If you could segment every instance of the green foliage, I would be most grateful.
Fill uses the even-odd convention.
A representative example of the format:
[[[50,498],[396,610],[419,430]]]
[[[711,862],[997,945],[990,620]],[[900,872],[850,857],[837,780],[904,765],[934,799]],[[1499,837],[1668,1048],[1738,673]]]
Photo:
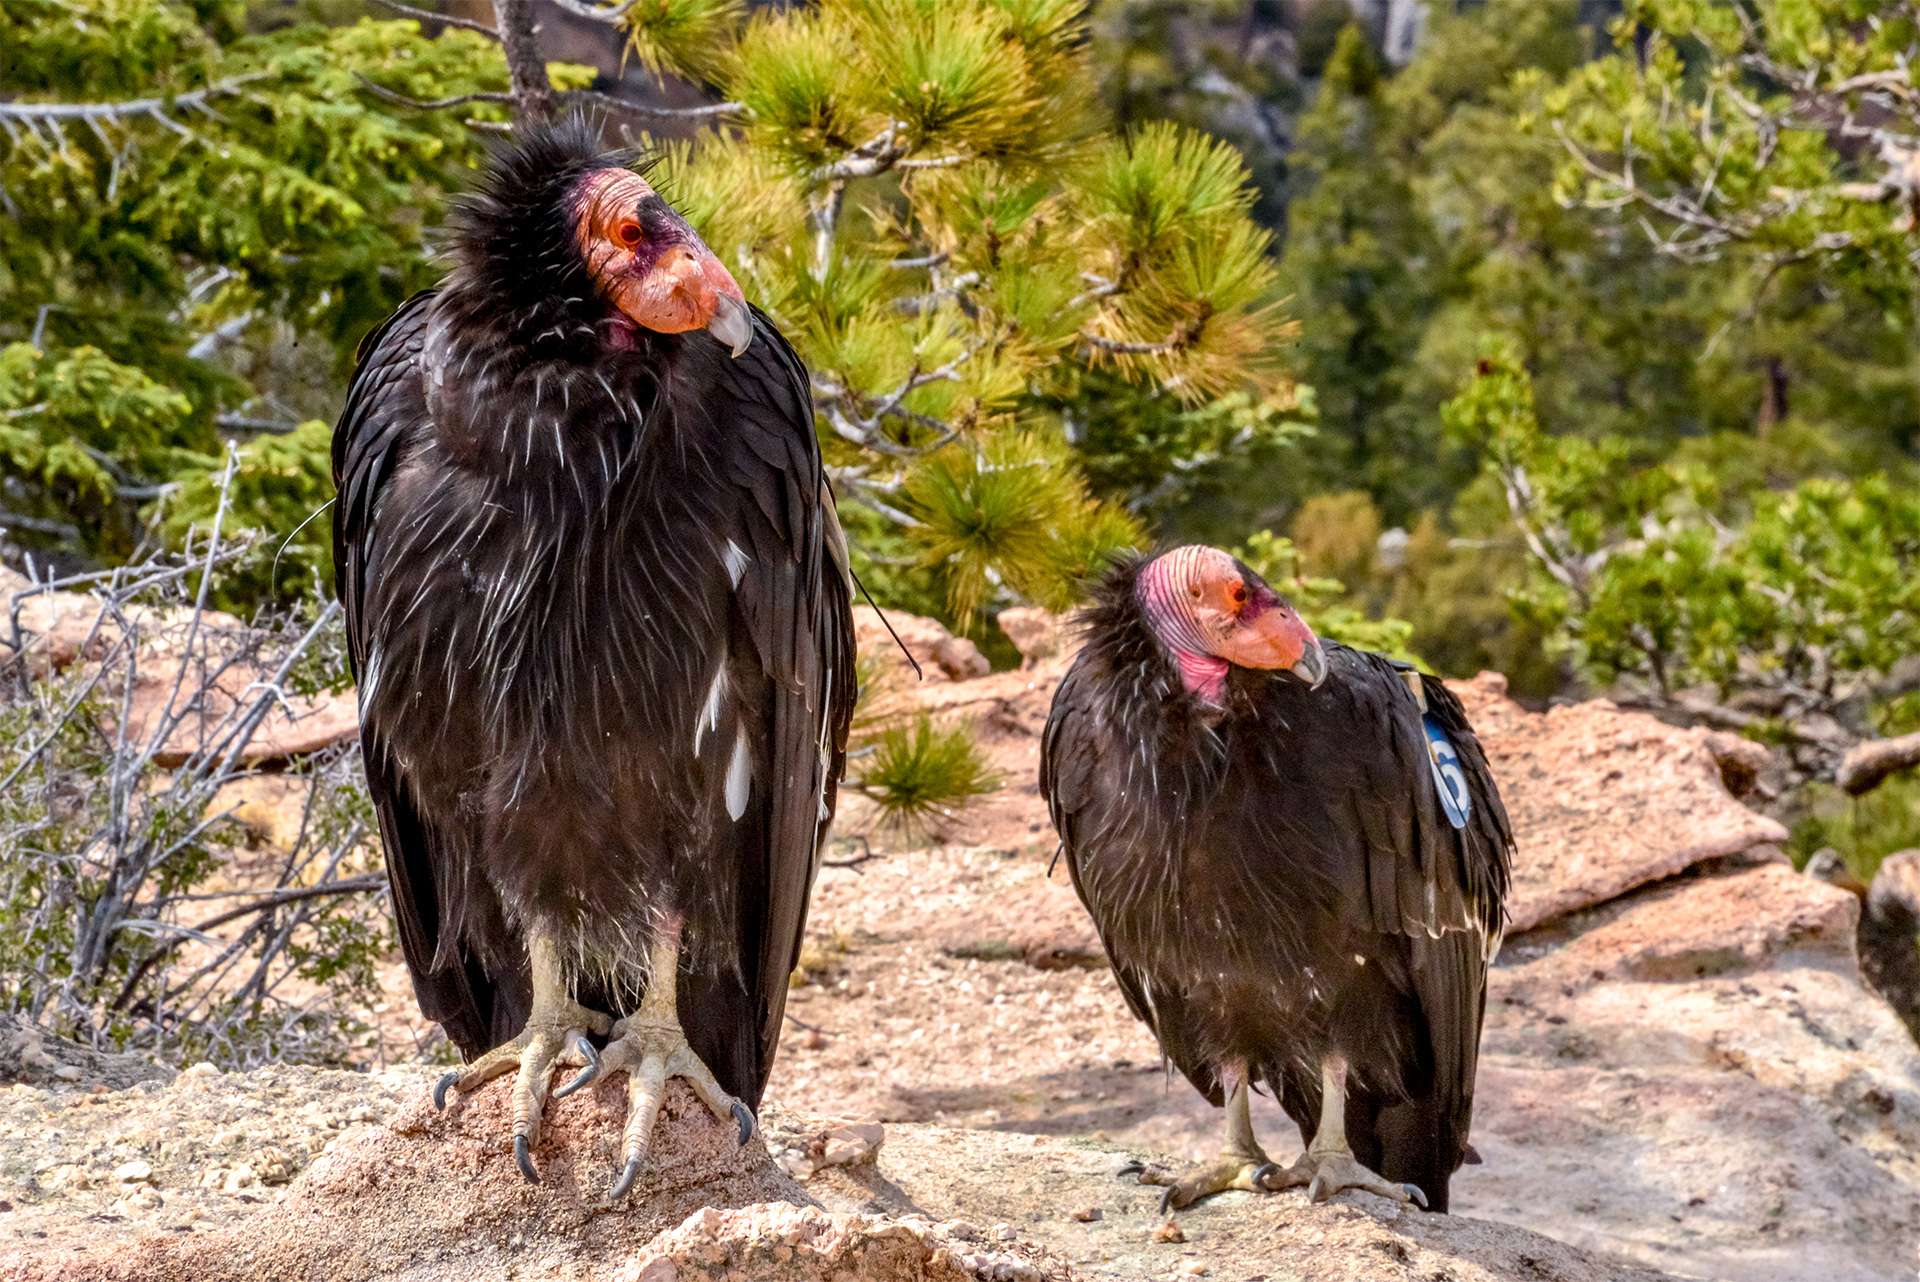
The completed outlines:
[[[326,422],[311,420],[289,433],[262,436],[237,449],[223,526],[228,535],[258,534],[252,554],[221,576],[219,604],[230,609],[275,598],[299,600],[318,590],[330,592],[333,576],[331,525],[324,510],[333,497],[330,457],[332,429]],[[170,546],[204,543],[219,507],[226,461],[207,457],[195,470],[182,472],[178,490],[170,497],[160,529]]]
[[[144,370],[118,363],[96,348],[84,345],[50,355],[23,341],[0,347],[0,460],[11,483],[3,494],[12,504],[11,520],[29,531],[78,538],[83,528],[124,548],[132,536],[113,509],[122,477],[132,469],[154,474],[175,465],[182,441],[190,438],[191,405],[186,397],[149,377]]]
[[[904,492],[915,520],[908,537],[920,550],[920,564],[943,584],[947,603],[965,624],[988,598],[996,577],[1003,574],[1012,589],[1048,608],[1061,609],[1073,603],[1084,580],[1097,570],[1111,550],[1141,544],[1145,536],[1124,512],[1091,499],[1076,474],[1065,465],[1063,451],[1034,434],[997,435],[976,449],[953,446],[923,459],[905,480]]]
[[[1911,128],[1920,118],[1910,52],[1920,28],[1913,14],[1855,0],[1632,0],[1611,31],[1619,53],[1593,62],[1543,95],[1542,110],[1571,155],[1558,177],[1561,196],[1603,207],[1635,206],[1653,221],[1665,251],[1687,258],[1825,259],[1829,267],[1908,307],[1916,272],[1910,249],[1914,220]]]
[[[922,831],[935,822],[950,818],[958,807],[998,789],[1000,780],[977,747],[969,726],[939,727],[924,713],[909,727],[899,725],[884,732],[872,747],[871,754],[860,769],[855,788],[877,804],[883,823],[909,831]]]
[[[1723,704],[1746,695],[1756,710],[1735,723],[1762,737],[1791,742],[1816,735],[1800,722],[1811,713],[1840,718],[1856,735],[1869,732],[1858,702],[1863,680],[1886,672],[1920,646],[1920,493],[1911,474],[1808,479],[1785,491],[1728,488],[1725,478],[1683,458],[1636,467],[1627,442],[1547,436],[1535,413],[1529,380],[1511,344],[1494,343],[1445,416],[1452,432],[1483,450],[1541,571],[1516,599],[1566,647],[1578,668],[1596,682],[1632,681],[1664,701],[1703,685]]]
[[[1865,796],[1852,797],[1829,785],[1811,784],[1800,801],[1802,814],[1792,826],[1787,852],[1797,866],[1803,866],[1819,850],[1830,847],[1840,854],[1847,869],[1863,882],[1870,883],[1885,857],[1914,846],[1914,834],[1920,830],[1920,778],[1910,776],[1891,779]]]
[[[1247,478],[1282,469],[1313,436],[1311,389],[1296,388],[1262,397],[1243,390],[1191,406],[1170,393],[1147,393],[1106,370],[1089,370],[1075,384],[1045,403],[1059,419],[1093,493],[1126,507],[1170,541],[1232,542],[1244,534],[1247,507],[1257,507],[1269,498],[1249,488]]]
[[[50,544],[95,560],[125,556],[139,539],[139,510],[152,494],[218,451],[217,414],[262,417],[263,392],[232,372],[279,346],[318,344],[328,377],[309,409],[331,415],[351,346],[406,293],[433,276],[421,228],[480,153],[479,137],[454,116],[400,110],[365,87],[363,77],[400,93],[451,94],[502,89],[506,78],[494,44],[458,29],[427,42],[411,20],[252,30],[246,5],[165,0],[20,0],[0,10],[0,95],[9,126],[0,136],[0,341],[7,353],[0,391],[11,416],[1,421],[9,481],[0,520],[20,541]],[[89,119],[34,113],[39,104],[88,104]]]

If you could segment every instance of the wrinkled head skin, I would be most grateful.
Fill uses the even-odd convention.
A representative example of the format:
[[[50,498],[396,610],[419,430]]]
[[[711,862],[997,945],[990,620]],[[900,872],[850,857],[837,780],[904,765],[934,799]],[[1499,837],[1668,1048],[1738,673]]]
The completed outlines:
[[[665,335],[705,329],[738,357],[752,342],[751,317],[737,282],[700,238],[639,174],[624,168],[599,168],[583,173],[573,193],[575,237],[588,271],[604,296],[631,325]]]
[[[1327,677],[1328,663],[1318,639],[1289,603],[1253,571],[1222,550],[1190,544],[1165,553],[1144,564],[1136,581],[1136,592],[1145,619],[1178,666],[1187,689],[1208,704],[1221,706],[1229,667],[1286,671],[1315,688]]]

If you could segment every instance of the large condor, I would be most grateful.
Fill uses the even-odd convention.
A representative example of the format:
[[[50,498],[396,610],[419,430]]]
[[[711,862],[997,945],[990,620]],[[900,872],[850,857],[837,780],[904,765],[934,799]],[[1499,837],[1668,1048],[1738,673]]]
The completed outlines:
[[[1087,642],[1056,693],[1043,742],[1041,779],[1075,887],[1095,921],[1130,1009],[1153,1028],[1168,1060],[1227,1117],[1227,1146],[1218,1162],[1178,1177],[1149,1170],[1142,1179],[1168,1185],[1163,1210],[1227,1189],[1270,1190],[1306,1185],[1314,1201],[1351,1187],[1444,1211],[1450,1178],[1466,1156],[1487,969],[1501,937],[1512,844],[1507,818],[1481,748],[1452,693],[1381,656],[1320,643],[1283,598],[1245,565],[1215,548],[1187,547],[1115,567],[1083,618]],[[1289,1167],[1271,1163],[1253,1135],[1248,1092],[1265,1085],[1300,1129],[1307,1152]]]
[[[453,222],[453,268],[440,287],[414,296],[365,341],[333,446],[337,580],[359,684],[362,752],[379,819],[401,940],[420,1005],[470,1061],[435,1087],[436,1102],[512,1071],[515,1158],[529,1180],[552,1068],[562,1060],[586,1065],[560,1095],[615,1069],[628,1072],[628,1113],[616,1199],[640,1170],[667,1078],[679,1076],[747,1139],[772,1063],[820,846],[833,814],[855,686],[847,556],[814,434],[808,375],[792,349],[687,224],[621,154],[601,154],[591,130],[577,120],[532,132],[501,154]]]

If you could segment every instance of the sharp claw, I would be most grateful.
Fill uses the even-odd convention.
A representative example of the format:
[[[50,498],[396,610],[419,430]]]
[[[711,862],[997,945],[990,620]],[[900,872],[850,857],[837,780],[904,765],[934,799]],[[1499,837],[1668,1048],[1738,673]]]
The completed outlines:
[[[1119,1167],[1114,1173],[1116,1178],[1142,1174],[1147,1170],[1146,1165],[1142,1160],[1134,1159]]]
[[[596,1081],[602,1072],[602,1061],[599,1053],[584,1034],[576,1034],[572,1047],[586,1061],[585,1066],[577,1076],[554,1092],[552,1099],[557,1100],[562,1099]]]
[[[617,1201],[630,1190],[638,1175],[642,1160],[641,1156],[635,1156],[628,1159],[618,1178],[610,1189],[607,1201],[612,1202]]]
[[[1325,1180],[1323,1176],[1316,1174],[1308,1188],[1309,1201],[1316,1204],[1329,1200],[1334,1191],[1330,1186],[1330,1182]]]
[[[456,1069],[448,1072],[438,1079],[432,1091],[432,1099],[437,1111],[444,1111],[446,1104],[445,1098],[447,1090],[461,1077],[461,1071]]]
[[[743,1146],[748,1142],[754,1132],[755,1120],[753,1113],[742,1103],[737,1101],[732,1106],[732,1113],[739,1125],[739,1134],[738,1143]]]
[[[1270,1162],[1262,1163],[1252,1174],[1251,1181],[1255,1188],[1267,1191],[1272,1191],[1267,1182],[1270,1176],[1276,1176],[1282,1173],[1282,1169],[1277,1164]]]
[[[528,1182],[536,1184],[540,1183],[539,1175],[530,1157],[530,1147],[527,1136],[517,1134],[514,1138],[514,1152],[516,1163],[522,1175]]]
[[[1406,1183],[1402,1187],[1409,1199],[1415,1203],[1423,1210],[1427,1210],[1429,1206],[1428,1200],[1425,1194],[1416,1184]]]
[[[1167,1216],[1174,1208],[1173,1203],[1177,1190],[1174,1186],[1169,1186],[1164,1193],[1159,1203],[1158,1213],[1163,1217]]]

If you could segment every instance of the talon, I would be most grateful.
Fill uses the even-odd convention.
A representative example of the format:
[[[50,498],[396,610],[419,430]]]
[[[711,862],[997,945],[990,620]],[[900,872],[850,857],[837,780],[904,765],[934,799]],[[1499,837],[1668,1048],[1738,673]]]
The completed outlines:
[[[1158,1207],[1159,1216],[1165,1217],[1177,1208],[1174,1203],[1178,1189],[1169,1185],[1163,1194]]]
[[[1408,1198],[1416,1204],[1423,1210],[1427,1210],[1429,1206],[1428,1200],[1425,1194],[1416,1184],[1406,1183],[1402,1187]]]
[[[602,1061],[599,1053],[583,1032],[575,1035],[572,1048],[586,1061],[585,1066],[579,1074],[554,1092],[552,1099],[557,1100],[562,1099],[596,1081],[602,1072]]]
[[[1335,1190],[1331,1181],[1327,1180],[1322,1174],[1316,1174],[1309,1186],[1308,1191],[1310,1202],[1317,1204],[1330,1200]]]
[[[736,1101],[732,1107],[732,1112],[739,1125],[739,1134],[738,1143],[743,1146],[748,1142],[752,1135],[756,1124],[753,1113],[742,1103]]]
[[[1273,1162],[1267,1162],[1262,1164],[1252,1173],[1251,1182],[1256,1188],[1268,1191],[1276,1191],[1276,1186],[1269,1183],[1270,1179],[1280,1177],[1283,1173],[1283,1169]]]
[[[531,1159],[529,1142],[525,1135],[515,1135],[514,1140],[514,1152],[516,1163],[524,1178],[530,1183],[536,1184],[540,1183],[539,1175]]]
[[[1137,1159],[1129,1161],[1115,1170],[1114,1174],[1116,1178],[1124,1177],[1128,1175],[1140,1175],[1145,1173],[1147,1169],[1146,1163]]]
[[[642,1160],[641,1156],[635,1156],[628,1159],[619,1176],[609,1191],[607,1201],[616,1202],[629,1191],[637,1178]]]
[[[446,1104],[445,1096],[447,1091],[461,1077],[461,1070],[456,1069],[448,1072],[438,1079],[432,1091],[432,1100],[437,1111],[444,1111]]]

